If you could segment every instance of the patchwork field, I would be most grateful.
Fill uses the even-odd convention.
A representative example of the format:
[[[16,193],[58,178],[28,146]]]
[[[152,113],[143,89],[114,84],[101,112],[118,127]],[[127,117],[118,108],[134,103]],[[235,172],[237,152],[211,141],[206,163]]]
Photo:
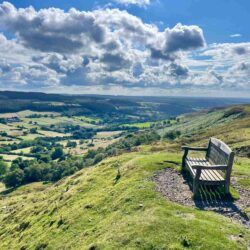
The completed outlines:
[[[0,145],[3,145],[2,152],[3,160],[9,164],[14,160],[20,157],[25,160],[34,159],[34,153],[32,153],[33,146],[28,146],[19,148],[19,143],[29,142],[29,145],[33,141],[44,138],[48,141],[52,141],[62,146],[65,154],[76,155],[82,156],[87,153],[89,149],[95,150],[99,148],[104,148],[113,143],[120,137],[122,131],[107,131],[103,130],[104,125],[100,125],[103,119],[97,117],[87,116],[65,116],[57,112],[36,112],[28,110],[24,110],[16,113],[12,113],[0,114],[0,118],[7,119],[5,123],[0,123]],[[74,138],[74,130],[98,130],[93,135],[89,135],[85,138],[81,139],[82,134],[77,135],[79,139]],[[70,141],[74,145],[67,145]],[[13,121],[13,117],[19,119]],[[98,132],[100,128],[102,131]]]

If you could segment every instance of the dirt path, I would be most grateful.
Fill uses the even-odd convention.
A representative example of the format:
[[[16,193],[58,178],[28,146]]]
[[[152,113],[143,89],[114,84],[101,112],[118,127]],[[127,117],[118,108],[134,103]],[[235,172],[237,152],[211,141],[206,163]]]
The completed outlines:
[[[222,197],[220,193],[216,188],[211,188],[208,191],[207,188],[201,188],[200,193],[200,198],[195,200],[192,198],[193,194],[191,190],[191,186],[186,175],[183,175],[179,172],[173,168],[166,168],[166,169],[155,174],[154,179],[157,185],[156,186],[157,190],[162,193],[165,197],[174,202],[184,205],[198,208],[202,210],[206,210],[213,211],[238,221],[245,225],[245,226],[250,227],[250,223],[249,218],[243,211],[248,207],[250,207],[250,191],[244,190],[238,186],[236,184],[235,180],[231,181],[234,187],[240,195],[240,200],[234,201],[229,197]]]

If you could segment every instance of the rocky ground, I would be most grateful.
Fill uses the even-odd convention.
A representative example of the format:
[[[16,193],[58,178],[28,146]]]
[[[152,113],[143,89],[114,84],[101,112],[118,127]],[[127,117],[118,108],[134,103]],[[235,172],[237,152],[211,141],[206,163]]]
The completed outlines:
[[[166,169],[155,174],[154,179],[156,183],[156,187],[158,191],[162,193],[165,197],[174,202],[184,205],[197,208],[202,210],[206,210],[213,211],[217,213],[221,214],[230,218],[238,221],[245,225],[246,227],[250,227],[250,223],[248,215],[244,211],[247,207],[250,208],[250,191],[242,189],[237,185],[235,180],[232,180],[232,184],[239,194],[241,199],[235,201],[230,197],[225,197],[222,193],[218,188],[211,188],[201,187],[199,194],[197,199],[193,199],[193,195],[191,187],[191,183],[189,183],[190,178],[185,174],[180,173],[180,172],[173,168],[166,168]]]

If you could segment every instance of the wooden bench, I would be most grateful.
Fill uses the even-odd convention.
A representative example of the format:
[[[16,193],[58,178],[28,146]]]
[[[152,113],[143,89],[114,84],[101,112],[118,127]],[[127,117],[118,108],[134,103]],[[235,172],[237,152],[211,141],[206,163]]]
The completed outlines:
[[[210,138],[208,145],[208,147],[199,147],[201,148],[183,146],[184,153],[182,161],[182,169],[189,171],[193,179],[193,193],[196,194],[199,188],[199,184],[210,185],[224,185],[225,189],[225,193],[229,193],[230,178],[234,159],[234,152],[223,142],[215,138]],[[205,153],[204,158],[192,158],[188,156],[189,151],[204,151]]]

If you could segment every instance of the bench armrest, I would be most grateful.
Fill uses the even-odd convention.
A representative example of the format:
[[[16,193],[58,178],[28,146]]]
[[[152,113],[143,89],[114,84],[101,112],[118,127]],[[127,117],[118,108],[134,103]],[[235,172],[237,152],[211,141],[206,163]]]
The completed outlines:
[[[208,149],[208,147],[194,147],[182,146],[182,150],[184,150],[184,153],[182,159],[182,169],[186,168],[185,167],[185,160],[188,155],[189,151],[189,150],[198,151],[207,151]]]
[[[194,147],[182,146],[182,150],[189,151],[187,150],[198,151],[206,151],[209,149],[206,147]]]
[[[229,167],[226,165],[213,165],[209,166],[199,165],[193,165],[192,168],[195,169],[199,169],[203,170],[201,169],[212,170],[225,170]]]

